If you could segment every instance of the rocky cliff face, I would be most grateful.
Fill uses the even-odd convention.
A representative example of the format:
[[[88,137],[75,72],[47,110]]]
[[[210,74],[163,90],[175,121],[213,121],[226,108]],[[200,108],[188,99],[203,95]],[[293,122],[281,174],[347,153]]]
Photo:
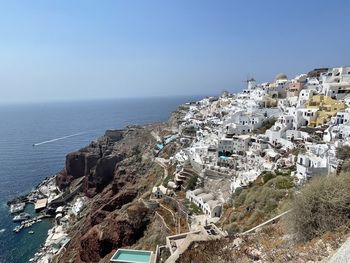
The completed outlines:
[[[116,134],[109,132],[104,136],[81,150],[68,154],[66,158],[66,168],[56,179],[61,188],[67,187],[74,179],[84,177],[84,192],[86,196],[90,197],[88,206],[84,215],[70,230],[71,241],[65,251],[55,258],[53,262],[109,262],[110,256],[117,248],[135,245],[149,227],[149,223],[153,221],[154,211],[146,207],[141,196],[154,185],[157,179],[162,176],[163,170],[153,162],[152,150],[156,142],[151,132],[157,129],[166,128],[165,124],[140,127],[130,127]]]

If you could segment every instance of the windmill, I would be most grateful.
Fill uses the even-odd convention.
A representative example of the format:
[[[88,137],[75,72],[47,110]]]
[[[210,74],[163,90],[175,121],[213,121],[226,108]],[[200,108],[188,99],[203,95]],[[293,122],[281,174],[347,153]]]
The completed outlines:
[[[256,83],[255,79],[250,77],[250,73],[249,75],[248,73],[245,81],[242,81],[246,83],[247,90],[250,90],[255,88],[256,87]]]

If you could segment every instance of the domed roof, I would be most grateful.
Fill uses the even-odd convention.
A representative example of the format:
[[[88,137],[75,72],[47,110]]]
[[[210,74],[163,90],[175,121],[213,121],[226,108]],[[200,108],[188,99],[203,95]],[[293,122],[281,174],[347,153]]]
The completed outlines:
[[[280,73],[276,75],[275,80],[284,80],[288,79],[286,75],[282,73]]]

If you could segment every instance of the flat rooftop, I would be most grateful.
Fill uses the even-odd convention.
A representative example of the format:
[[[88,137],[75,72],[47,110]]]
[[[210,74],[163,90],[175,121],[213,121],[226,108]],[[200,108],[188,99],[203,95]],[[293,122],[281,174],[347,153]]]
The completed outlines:
[[[120,249],[118,249],[111,259],[110,262],[119,263],[151,263],[152,251],[140,250]]]
[[[48,201],[49,200],[45,198],[43,199],[38,199],[35,204],[35,210],[42,209],[46,207]]]

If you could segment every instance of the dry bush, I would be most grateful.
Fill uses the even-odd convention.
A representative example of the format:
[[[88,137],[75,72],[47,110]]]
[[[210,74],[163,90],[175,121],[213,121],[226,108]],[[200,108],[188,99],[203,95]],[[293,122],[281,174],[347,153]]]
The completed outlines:
[[[342,160],[346,160],[350,158],[350,146],[344,145],[346,146],[338,147],[336,150],[336,156],[337,158]]]
[[[277,177],[268,180],[264,185],[255,185],[247,189],[240,189],[232,195],[233,204],[235,209],[230,216],[230,223],[238,223],[241,229],[249,229],[278,214],[279,209],[289,198],[290,189],[294,186],[291,176],[273,175]],[[229,225],[229,229],[235,225]]]
[[[301,240],[309,240],[327,231],[331,231],[344,224],[349,224],[350,208],[350,174],[342,174],[338,176],[333,175],[329,177],[324,176],[312,179],[309,184],[307,184],[295,198],[293,204],[293,211],[287,218],[287,222],[291,224],[293,230]]]
[[[345,160],[342,165],[341,167],[341,171],[345,173],[350,173],[350,160]]]
[[[239,225],[236,223],[234,222],[229,224],[224,226],[224,230],[226,230],[227,231],[229,235],[233,235],[240,232],[241,231]]]

